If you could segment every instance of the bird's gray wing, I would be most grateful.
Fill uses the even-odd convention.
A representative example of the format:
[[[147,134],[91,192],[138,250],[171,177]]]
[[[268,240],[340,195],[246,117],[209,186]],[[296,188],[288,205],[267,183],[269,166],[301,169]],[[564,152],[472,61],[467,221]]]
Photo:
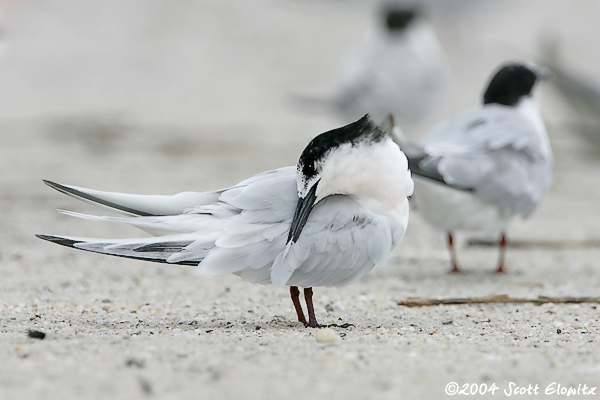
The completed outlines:
[[[288,167],[260,174],[230,188],[220,190],[214,202],[195,206],[178,215],[158,216],[129,216],[107,217],[68,213],[74,216],[90,219],[126,223],[146,230],[168,232],[169,235],[151,238],[115,239],[98,239],[51,236],[43,235],[43,239],[76,248],[106,254],[151,261],[190,265],[200,265],[199,272],[207,274],[240,273],[245,270],[259,270],[264,267],[269,267],[276,255],[283,250],[297,201],[296,180],[296,167]]]
[[[535,127],[530,121],[520,114],[512,107],[491,104],[462,113],[434,127],[421,139],[420,143],[428,154],[435,156],[456,153],[463,154],[480,150],[493,150],[508,147],[518,150],[524,149],[534,155],[541,146],[540,136],[535,131]]]
[[[538,127],[509,107],[490,105],[460,115],[434,128],[421,141],[426,156],[418,161],[419,168],[424,171],[441,176],[445,183],[457,187],[471,190],[477,195],[504,209],[509,215],[518,214],[527,217],[533,210],[542,196],[549,187],[552,179],[552,157],[549,145],[545,139],[545,132],[537,132]]]
[[[347,196],[336,195],[325,198],[315,206],[297,242],[288,244],[276,260],[271,271],[271,282],[275,284],[309,287],[314,286],[330,286],[339,287],[347,285],[359,279],[376,265],[380,265],[384,263],[394,246],[398,244],[404,233],[406,226],[393,223],[390,219],[368,211],[355,200]]]
[[[285,247],[287,236],[298,199],[296,184],[296,167],[287,167],[254,177],[222,192],[218,201],[235,211],[235,215],[229,217],[224,221],[220,230],[214,233],[215,237],[214,244],[199,267],[199,273],[210,275],[229,273],[236,273],[246,280],[263,283],[271,282],[269,272],[274,259]],[[192,245],[172,260],[186,259],[202,249],[202,243],[199,243],[200,248]],[[190,212],[191,214],[207,212],[204,206]]]

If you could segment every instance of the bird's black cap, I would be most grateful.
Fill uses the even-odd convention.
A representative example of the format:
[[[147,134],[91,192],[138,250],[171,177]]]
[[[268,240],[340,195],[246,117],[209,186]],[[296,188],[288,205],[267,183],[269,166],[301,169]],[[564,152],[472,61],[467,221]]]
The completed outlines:
[[[484,94],[483,99],[483,104],[498,104],[508,106],[513,106],[517,104],[522,97],[530,95],[535,84],[539,77],[537,72],[533,68],[526,65],[513,63],[502,67],[494,76],[491,80]]]
[[[367,114],[357,121],[343,127],[331,130],[321,134],[314,138],[305,148],[300,157],[298,164],[298,171],[304,175],[309,180],[320,172],[319,164],[327,155],[332,150],[346,143],[350,143],[353,147],[364,141],[374,142],[378,142],[387,137],[387,134],[381,130],[377,124],[375,124]]]
[[[388,7],[383,9],[383,17],[385,25],[388,31],[393,32],[399,32],[404,30],[415,20],[418,15],[418,11],[414,8],[400,8]]]

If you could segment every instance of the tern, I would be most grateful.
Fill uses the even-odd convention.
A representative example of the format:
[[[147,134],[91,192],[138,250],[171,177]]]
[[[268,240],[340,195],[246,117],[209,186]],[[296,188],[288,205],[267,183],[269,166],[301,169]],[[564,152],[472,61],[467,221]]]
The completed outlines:
[[[345,61],[342,66],[335,96],[336,109],[354,118],[369,112],[375,120],[381,120],[391,113],[398,119],[403,126],[421,123],[442,105],[442,100],[449,69],[445,54],[432,27],[427,20],[422,9],[414,5],[383,2],[379,9],[377,25],[366,36],[362,43]]]
[[[394,137],[409,159],[409,165],[415,181],[415,193],[413,197],[416,208],[426,221],[435,227],[446,232],[451,258],[452,272],[460,272],[454,248],[453,235],[455,231],[485,231],[499,233],[500,255],[496,272],[503,273],[506,242],[506,225],[511,218],[518,215],[525,219],[530,216],[551,184],[553,172],[553,158],[551,148],[539,109],[539,83],[546,78],[548,71],[539,69],[532,64],[512,62],[500,67],[490,81],[483,95],[482,105],[476,109],[462,113],[439,124],[426,134],[418,144],[410,143],[396,127]]]
[[[384,264],[393,248],[399,244],[407,228],[409,212],[408,197],[412,194],[413,184],[406,157],[390,137],[390,129],[382,129],[366,115],[356,122],[318,135],[304,149],[297,165],[261,173],[228,188],[210,192],[184,192],[172,196],[127,194],[94,190],[44,181],[49,186],[65,194],[121,214],[117,216],[94,216],[59,210],[64,214],[86,219],[126,223],[152,233],[155,237],[126,239],[101,239],[61,236],[36,235],[42,239],[72,248],[116,256],[163,263],[196,266],[199,274],[210,275],[233,273],[250,282],[290,287],[290,293],[299,321],[308,327],[320,327],[314,312],[312,286],[343,287],[356,281],[376,266]],[[308,319],[304,315],[299,298],[299,287],[303,287]]]

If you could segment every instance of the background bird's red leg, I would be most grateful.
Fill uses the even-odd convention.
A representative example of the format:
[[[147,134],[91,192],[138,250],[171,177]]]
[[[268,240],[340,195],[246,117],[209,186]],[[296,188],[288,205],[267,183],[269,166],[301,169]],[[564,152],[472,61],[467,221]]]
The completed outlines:
[[[452,268],[451,273],[458,273],[463,272],[459,267],[457,261],[456,255],[455,253],[454,242],[453,238],[452,233],[448,233],[447,242],[448,240],[448,247],[450,251]]]
[[[496,271],[496,273],[504,273],[504,267],[505,251],[507,243],[506,236],[503,232],[499,242],[500,254],[499,258],[498,267]]]

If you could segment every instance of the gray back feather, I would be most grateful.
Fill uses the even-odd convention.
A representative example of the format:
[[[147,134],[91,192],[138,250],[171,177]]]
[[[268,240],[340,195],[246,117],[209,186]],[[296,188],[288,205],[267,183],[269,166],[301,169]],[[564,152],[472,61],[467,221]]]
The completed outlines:
[[[544,133],[537,133],[537,128],[531,121],[517,113],[514,108],[496,105],[489,105],[477,110],[464,113],[434,128],[421,141],[425,153],[429,155],[419,164],[423,168],[434,169],[442,175],[448,184],[472,189],[477,195],[504,209],[508,215],[520,214],[524,217],[528,217],[551,184],[553,161],[551,152]]]

